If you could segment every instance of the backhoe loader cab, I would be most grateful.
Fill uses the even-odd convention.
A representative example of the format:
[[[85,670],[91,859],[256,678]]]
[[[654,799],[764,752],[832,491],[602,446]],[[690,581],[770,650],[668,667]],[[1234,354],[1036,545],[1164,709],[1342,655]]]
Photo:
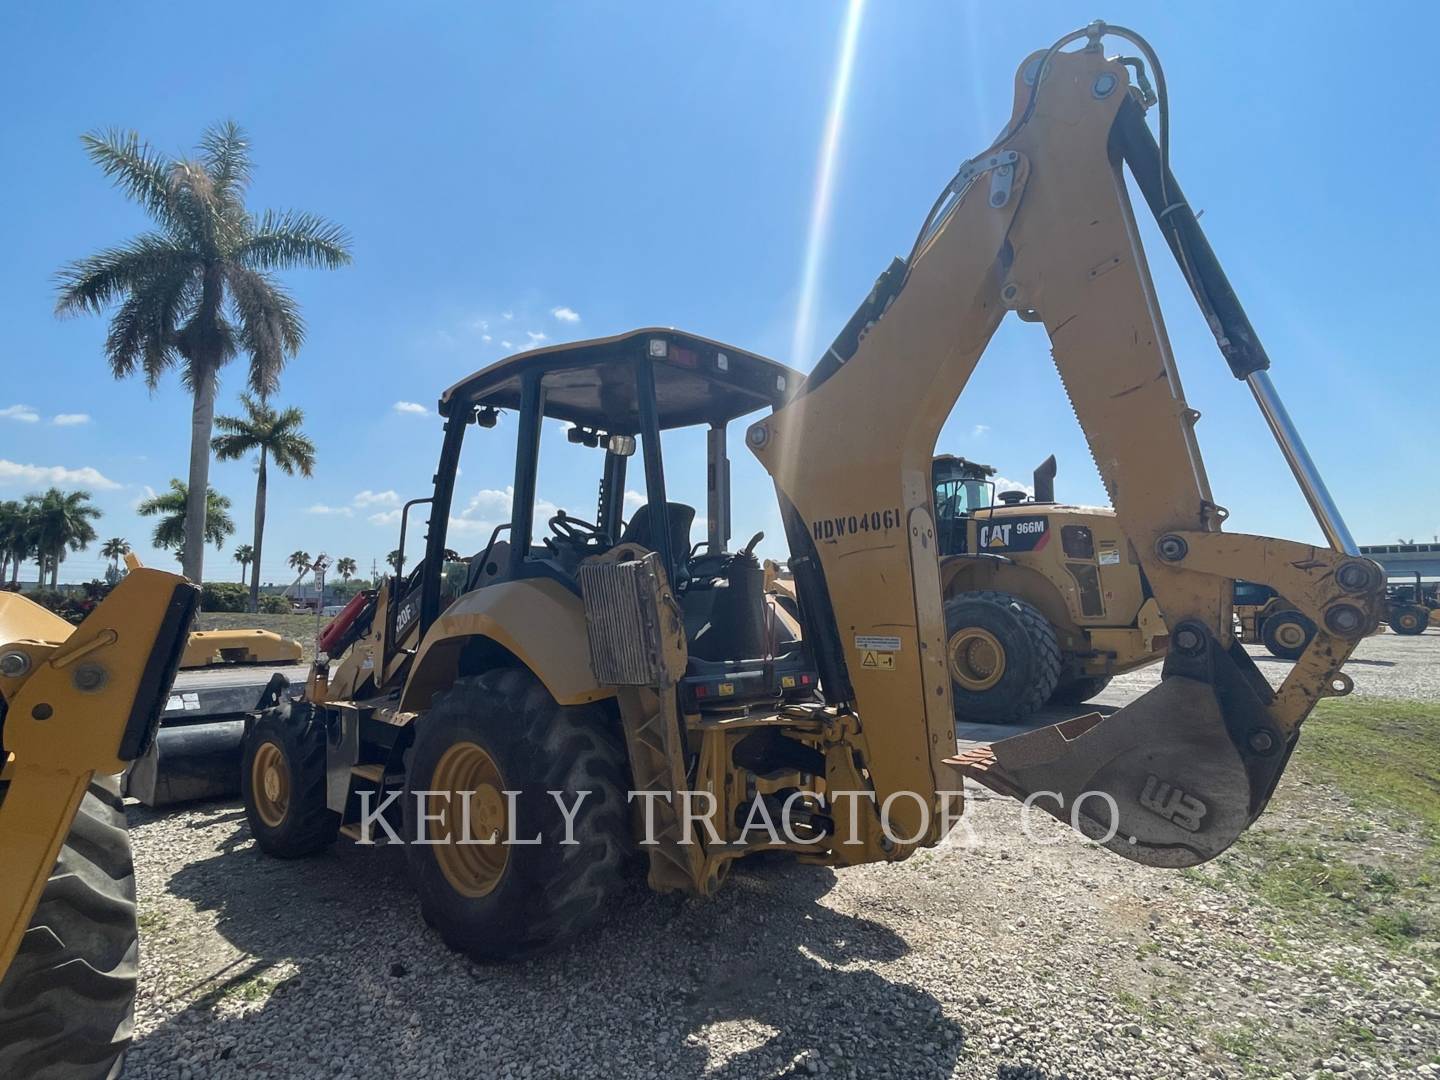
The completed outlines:
[[[1169,634],[1140,569],[1140,564],[1111,509],[1056,503],[1054,487],[1057,464],[1053,454],[1034,471],[1034,496],[1019,490],[995,491],[994,467],[947,454],[935,456],[932,467],[936,531],[946,620],[946,654],[956,718],[972,722],[1017,723],[1048,704],[1075,705],[1097,696],[1114,677],[1163,657]]]
[[[439,401],[445,432],[432,494],[404,507],[401,548],[417,506],[429,509],[423,557],[372,596],[352,604],[321,638],[329,657],[319,662],[302,701],[278,693],[274,707],[253,718],[245,738],[242,786],[252,828],[262,848],[281,857],[309,854],[344,832],[363,841],[401,836],[446,842],[411,844],[411,866],[425,915],[452,944],[482,958],[520,956],[573,931],[592,915],[628,853],[651,831],[651,882],[658,887],[708,893],[724,875],[730,860],[757,846],[740,842],[739,824],[757,800],[765,813],[824,773],[816,671],[794,617],[767,598],[754,544],[731,551],[728,432],[733,420],[782,408],[804,382],[799,372],[750,352],[673,330],[652,329],[525,353],[499,362],[450,387]],[[514,468],[509,517],[466,553],[457,483],[461,453],[500,445],[513,435]],[[565,424],[572,468],[594,462],[595,511],[535,517],[543,427]],[[698,508],[670,498],[661,434],[686,426],[704,429],[705,534],[693,535]],[[629,791],[705,794],[714,801],[714,844],[683,844],[679,801],[652,805],[635,836]],[[819,839],[825,833],[810,801],[789,804],[785,828]],[[577,850],[549,844],[566,811],[549,792],[583,799],[570,826]],[[540,847],[482,844],[497,832],[547,836]],[[474,792],[461,809],[429,792]],[[644,497],[627,514],[626,490]]]

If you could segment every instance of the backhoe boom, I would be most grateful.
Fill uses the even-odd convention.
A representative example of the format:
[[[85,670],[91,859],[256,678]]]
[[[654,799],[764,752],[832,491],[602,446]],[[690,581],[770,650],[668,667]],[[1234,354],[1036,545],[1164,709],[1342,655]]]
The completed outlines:
[[[1268,359],[1145,125],[1143,92],[1132,88],[1126,61],[1104,57],[1098,23],[1027,59],[1017,74],[1013,120],[996,144],[960,170],[947,212],[926,227],[903,271],[890,270],[868,329],[822,361],[798,398],[749,430],[746,441],[775,479],[787,516],[799,595],[831,705],[855,711],[877,800],[899,790],[935,794],[959,787],[956,768],[1019,799],[1046,792],[1037,804],[1131,859],[1154,865],[1190,865],[1223,852],[1263,809],[1315,700],[1350,689],[1340,665],[1380,616],[1384,577],[1373,563],[1355,557],[1348,534],[1268,381]],[[937,436],[1001,319],[1010,311],[1047,327],[1055,361],[1118,517],[1170,628],[1170,648],[1161,685],[1106,720],[1087,716],[956,759],[929,476]],[[1127,163],[1150,203],[1236,377],[1249,381],[1329,540],[1329,548],[1220,531],[1226,512],[1213,498],[1193,429],[1198,415],[1186,402],[1125,187]],[[1280,691],[1274,693],[1231,634],[1233,579],[1268,583],[1320,628]],[[1084,37],[1085,47],[1066,53],[1060,46]]]

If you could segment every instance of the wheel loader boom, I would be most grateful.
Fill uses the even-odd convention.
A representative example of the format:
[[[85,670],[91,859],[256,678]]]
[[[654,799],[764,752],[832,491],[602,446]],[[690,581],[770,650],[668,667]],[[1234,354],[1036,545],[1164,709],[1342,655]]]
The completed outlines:
[[[1147,44],[1129,31],[1094,24],[1029,57],[1017,72],[1013,116],[999,140],[959,169],[904,263],[893,264],[837,344],[819,363],[794,401],[748,429],[747,443],[775,480],[782,504],[799,598],[829,704],[856,716],[878,801],[899,790],[935,794],[958,786],[957,769],[1017,798],[1049,792],[1042,806],[1138,862],[1187,866],[1223,851],[1264,808],[1302,724],[1319,697],[1349,691],[1340,665],[1381,614],[1383,575],[1360,557],[1268,378],[1268,359],[1145,121],[1148,82],[1132,85],[1127,59],[1107,59],[1100,44],[1107,33],[1129,39],[1150,60],[1165,111],[1163,76]],[[1059,371],[1125,535],[1131,539],[1170,630],[1171,646],[1160,685],[1120,712],[1034,732],[955,759],[930,480],[936,436],[1005,314],[1045,325]],[[1248,384],[1317,516],[1329,547],[1220,531],[1226,513],[1213,496],[1194,431],[1198,414],[1187,404],[1126,189],[1126,168],[1154,212],[1234,375]],[[1232,638],[1231,589],[1236,577],[1268,584],[1292,600],[1320,629],[1282,687],[1274,692]],[[864,661],[878,650],[888,656],[883,666]]]
[[[176,575],[135,565],[131,571],[77,628],[16,593],[0,593],[0,780],[5,781],[0,806],[0,921],[0,977],[14,955],[92,776],[114,775],[147,750],[183,653],[199,590]]]

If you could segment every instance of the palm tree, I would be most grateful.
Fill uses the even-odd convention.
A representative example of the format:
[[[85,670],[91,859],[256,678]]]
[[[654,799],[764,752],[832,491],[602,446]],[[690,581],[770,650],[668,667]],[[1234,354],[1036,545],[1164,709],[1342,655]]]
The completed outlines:
[[[342,557],[336,561],[336,571],[342,578],[342,582],[348,585],[349,578],[354,575],[357,569],[357,565],[356,560],[350,557]]]
[[[39,584],[43,586],[45,572],[48,567],[51,589],[58,588],[58,569],[67,552],[83,550],[98,537],[91,522],[102,517],[101,511],[89,503],[90,493],[86,491],[63,492],[56,488],[51,488],[42,495],[28,497],[27,502],[31,506],[30,531],[33,545],[40,565]]]
[[[234,560],[241,565],[241,581],[243,585],[245,577],[246,568],[255,561],[254,548],[250,545],[238,545],[234,552]]]
[[[136,511],[143,516],[156,516],[160,518],[151,535],[154,547],[188,553],[189,546],[186,542],[188,503],[187,485],[179,479],[171,479],[169,491],[155,496],[139,504]],[[213,543],[218,551],[226,538],[235,532],[235,524],[228,514],[231,504],[230,499],[215,492],[213,488],[207,488],[206,510],[203,540]]]
[[[290,568],[296,571],[298,575],[302,575],[312,566],[311,556],[306,552],[302,550],[297,550],[290,555],[287,561]]]
[[[30,557],[33,549],[31,522],[31,506],[28,501],[8,500],[0,503],[0,554],[4,561],[0,563],[0,584],[5,580],[7,566],[10,585],[18,587],[19,574],[22,563]]]
[[[398,549],[393,549],[386,557],[387,562],[395,573],[399,574],[403,561],[403,553]]]
[[[275,390],[283,364],[302,345],[304,326],[296,303],[269,272],[299,266],[335,268],[350,262],[349,241],[343,229],[317,216],[294,212],[251,214],[244,204],[251,173],[250,147],[242,129],[228,121],[205,130],[195,159],[172,159],[140,141],[138,134],[113,131],[82,136],[88,155],[127,196],[141,205],[160,228],[66,266],[58,274],[57,314],[100,313],[117,302],[104,349],[113,375],[121,379],[141,370],[152,389],[166,371],[178,366],[193,397],[188,491],[207,491],[216,387],[220,369],[239,352],[249,355],[249,385],[262,397]],[[207,508],[198,501],[185,510],[185,576],[201,581]]]
[[[125,538],[114,537],[107,540],[101,548],[101,555],[110,561],[113,569],[118,573],[118,565],[121,558],[132,551],[131,546]]]
[[[292,407],[277,412],[262,398],[258,401],[247,394],[240,397],[246,413],[244,417],[221,416],[215,421],[222,434],[213,438],[211,446],[219,460],[234,460],[258,450],[258,458],[253,549],[254,554],[250,593],[250,611],[258,611],[260,567],[265,519],[267,487],[267,460],[272,460],[287,476],[299,471],[306,479],[312,475],[315,459],[315,445],[300,429],[304,416],[300,409]]]

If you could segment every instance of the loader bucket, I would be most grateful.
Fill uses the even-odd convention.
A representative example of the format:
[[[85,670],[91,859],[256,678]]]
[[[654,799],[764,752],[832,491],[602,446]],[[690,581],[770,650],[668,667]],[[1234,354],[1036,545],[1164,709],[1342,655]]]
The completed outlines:
[[[1285,738],[1268,717],[1266,706],[1274,695],[1239,645],[1226,650],[1212,644],[1210,680],[1176,674],[1171,656],[1162,683],[1108,718],[1094,713],[1023,734],[947,759],[957,769],[993,790],[1051,814],[1116,853],[1148,866],[1179,868],[1200,864],[1226,850],[1264,809],[1287,762],[1297,736]]]

